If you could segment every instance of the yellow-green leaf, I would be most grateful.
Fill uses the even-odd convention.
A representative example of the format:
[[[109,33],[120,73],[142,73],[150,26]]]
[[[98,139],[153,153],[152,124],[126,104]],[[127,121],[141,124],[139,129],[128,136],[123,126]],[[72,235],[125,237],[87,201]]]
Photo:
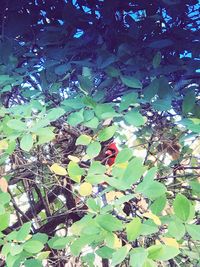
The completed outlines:
[[[86,182],[85,182],[81,184],[79,190],[79,194],[82,196],[87,196],[91,195],[92,191],[92,185],[90,183]]]
[[[58,175],[64,176],[67,175],[67,172],[65,168],[56,163],[54,163],[50,168],[50,170],[54,173]]]

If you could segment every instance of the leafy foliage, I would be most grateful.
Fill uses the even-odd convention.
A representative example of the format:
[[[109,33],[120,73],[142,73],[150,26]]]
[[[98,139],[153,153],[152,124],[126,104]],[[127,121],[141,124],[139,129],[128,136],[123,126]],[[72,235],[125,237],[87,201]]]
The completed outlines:
[[[200,99],[198,63],[199,59],[197,34],[199,29],[198,12],[199,5],[197,0],[125,1],[112,0],[38,1],[3,1],[1,5],[0,27],[1,31],[0,48],[0,230],[0,265],[9,267],[26,266],[62,266],[66,263],[76,266],[100,266],[99,260],[103,266],[164,266],[169,263],[173,266],[198,266],[200,249],[199,203],[200,187],[199,183],[200,123]],[[106,164],[109,157],[106,153],[107,144],[114,140],[117,144],[119,152],[113,165]]]

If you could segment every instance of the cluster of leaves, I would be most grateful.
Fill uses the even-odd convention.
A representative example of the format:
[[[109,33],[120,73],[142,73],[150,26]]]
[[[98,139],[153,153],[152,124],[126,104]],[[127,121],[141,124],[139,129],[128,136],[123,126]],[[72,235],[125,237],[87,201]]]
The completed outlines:
[[[49,1],[25,1],[2,1],[1,21],[0,66],[0,234],[1,266],[16,267],[23,263],[26,267],[48,265],[59,266],[71,261],[74,267],[79,262],[83,266],[99,266],[99,258],[103,259],[101,265],[142,267],[167,266],[198,266],[200,257],[199,184],[200,108],[197,66],[198,60],[198,47],[197,32],[199,26],[197,16],[198,3],[194,0],[128,1],[105,0]],[[106,142],[114,138],[120,149],[114,165],[107,167],[104,153]],[[184,53],[192,53],[188,58]]]

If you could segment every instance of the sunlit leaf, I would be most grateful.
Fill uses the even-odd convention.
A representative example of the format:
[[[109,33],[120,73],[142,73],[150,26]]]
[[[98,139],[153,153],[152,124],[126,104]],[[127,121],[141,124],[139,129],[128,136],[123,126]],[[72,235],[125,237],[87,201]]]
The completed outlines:
[[[173,258],[179,254],[180,253],[179,249],[176,248],[171,246],[161,245],[153,245],[147,249],[149,254],[148,257],[153,260],[161,260],[166,261]]]
[[[132,110],[127,113],[126,114],[124,117],[125,121],[129,124],[134,126],[137,127],[144,125],[146,120],[145,117],[142,116],[139,112],[135,110]]]
[[[86,182],[85,182],[81,184],[79,190],[79,194],[82,196],[87,196],[91,195],[92,191],[92,185],[90,183]]]
[[[27,128],[26,124],[20,120],[16,119],[11,119],[13,120],[9,120],[7,123],[7,126],[12,129],[19,131],[25,131]]]
[[[114,124],[113,126],[107,127],[102,130],[98,133],[98,138],[100,142],[106,141],[113,137],[114,133],[115,135],[116,129],[117,128]]]
[[[97,216],[97,218],[96,219],[98,224],[104,229],[111,232],[112,231],[122,230],[123,226],[121,221],[115,217],[110,214],[105,214],[107,215],[101,215]]]
[[[161,221],[160,221],[159,217],[150,212],[145,212],[147,213],[143,213],[143,216],[153,220],[156,225],[161,225]]]
[[[44,245],[39,241],[35,240],[28,240],[24,245],[23,247],[25,251],[26,251],[32,254],[33,252],[34,254],[39,252],[43,249]]]
[[[186,221],[188,220],[190,213],[190,202],[184,195],[180,194],[178,194],[175,199],[173,203],[174,213],[175,211],[176,216],[180,218],[181,220]]]
[[[143,265],[144,263],[147,258],[148,254],[147,250],[143,249],[145,248],[139,247],[141,248],[135,248],[130,251],[130,263],[132,267],[143,267]]]
[[[115,252],[113,253],[111,263],[112,266],[115,266],[121,263],[126,257],[131,247],[130,245],[126,245],[120,248]]]
[[[83,134],[79,136],[76,141],[76,145],[87,145],[91,142],[92,138],[90,136]]]
[[[141,226],[142,224],[140,218],[137,217],[133,219],[130,223],[126,224],[126,228],[127,238],[129,241],[133,241],[140,235],[141,231]]]
[[[71,179],[78,183],[81,181],[81,176],[85,173],[84,169],[80,168],[78,164],[78,163],[71,161],[69,162],[71,163],[69,163],[67,168],[69,176]]]
[[[186,229],[189,234],[192,238],[194,240],[200,240],[200,225],[191,224],[187,224],[186,227]]]
[[[165,245],[177,248],[178,250],[180,246],[176,240],[177,239],[166,237],[161,237],[161,239],[165,244]]]
[[[3,139],[4,140],[0,140],[0,150],[6,150],[8,148],[8,144],[7,140]]]
[[[31,134],[25,134],[20,141],[20,148],[25,151],[28,152],[32,149],[33,145],[33,138]]]
[[[86,151],[87,155],[91,158],[94,158],[95,157],[100,153],[101,149],[101,144],[99,142],[95,141],[95,142],[90,143],[87,148]]]
[[[67,175],[67,172],[65,168],[56,163],[54,163],[50,168],[50,170],[54,173],[58,175],[64,176]]]

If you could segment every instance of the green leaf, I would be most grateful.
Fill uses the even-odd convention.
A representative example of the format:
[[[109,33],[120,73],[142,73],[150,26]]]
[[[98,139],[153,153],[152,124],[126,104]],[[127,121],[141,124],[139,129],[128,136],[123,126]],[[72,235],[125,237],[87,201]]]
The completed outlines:
[[[153,200],[163,195],[166,191],[167,190],[165,186],[162,184],[158,182],[153,180],[157,171],[157,169],[155,168],[151,168],[147,173],[144,178],[142,182],[137,186],[136,191],[137,192],[141,193],[145,196]]]
[[[133,184],[139,179],[140,179],[145,170],[145,168],[143,164],[143,160],[140,158],[133,158],[129,163],[126,169],[122,178],[122,182],[123,181],[129,186]]]
[[[31,134],[25,134],[20,141],[20,148],[25,151],[28,152],[32,149],[33,145],[33,139]]]
[[[75,126],[83,122],[84,120],[83,114],[83,110],[80,110],[80,111],[72,113],[69,115],[67,121],[68,119],[68,123],[72,126]]]
[[[139,236],[141,232],[141,228],[142,224],[140,218],[137,217],[133,219],[130,223],[126,224],[126,232],[128,241],[133,241]]]
[[[10,253],[13,257],[14,256],[21,253],[23,250],[23,246],[21,245],[13,244],[10,248]]]
[[[37,121],[35,123],[30,129],[30,131],[35,132],[46,126],[50,124],[50,122],[47,118],[43,118],[41,119],[40,119]]]
[[[96,116],[101,119],[105,119],[112,118],[116,116],[119,116],[119,114],[115,112],[114,108],[113,108],[112,104],[97,104],[94,109]]]
[[[12,119],[7,122],[7,126],[12,129],[19,131],[25,131],[27,129],[27,125],[23,122],[20,120],[16,119]]]
[[[131,149],[129,148],[125,148],[121,150],[117,155],[115,162],[116,164],[119,163],[123,163],[129,160],[133,155],[133,153]]]
[[[74,110],[78,110],[84,107],[84,105],[82,101],[82,98],[78,96],[79,97],[72,98],[74,99],[69,98],[64,100],[61,104],[63,105],[65,110],[68,111]]]
[[[121,76],[121,79],[123,83],[127,86],[131,88],[141,89],[142,87],[142,83],[136,78],[129,76]]]
[[[135,248],[131,250],[130,255],[130,266],[133,267],[143,267],[145,261],[146,261],[148,254],[147,250],[141,247],[139,248]]]
[[[10,214],[8,213],[3,213],[5,214],[1,214],[0,217],[0,231],[4,230],[5,229],[9,226],[10,218]]]
[[[86,96],[84,97],[83,98],[83,103],[88,107],[94,108],[97,104],[96,103],[93,99],[94,98],[88,97],[90,96]],[[84,113],[86,111],[85,109]],[[84,117],[85,119],[85,116]]]
[[[153,214],[158,215],[160,214],[165,207],[166,203],[167,200],[165,195],[162,196],[158,197],[160,198],[156,198],[152,205],[151,204],[150,208]]]
[[[184,97],[182,105],[182,109],[184,114],[186,114],[193,111],[195,105],[196,99],[195,92],[193,91],[189,91],[189,93],[188,91]]]
[[[106,181],[106,176],[101,174],[90,174],[86,176],[85,180],[90,183],[94,185],[100,184]]]
[[[156,110],[161,111],[166,111],[171,109],[171,98],[169,97],[164,98],[166,99],[159,99],[155,101],[152,103],[152,107]]]
[[[95,199],[91,198],[89,198],[88,200],[87,198],[86,204],[88,207],[90,209],[96,212],[98,212],[100,210],[100,206],[96,203]]]
[[[92,110],[84,110],[83,115],[84,117],[84,121],[87,122],[94,118],[94,111]]]
[[[101,144],[99,142],[95,141],[95,142],[89,144],[86,150],[87,155],[91,158],[91,159],[95,157],[100,153],[101,149]]]
[[[129,106],[134,104],[138,102],[137,101],[138,94],[134,92],[133,92],[126,94],[121,97],[120,110],[120,112],[128,108]]]
[[[99,174],[103,175],[105,173],[106,169],[107,168],[98,161],[93,161],[91,164],[90,169],[89,167],[88,174],[91,175]]]
[[[43,266],[41,261],[40,261],[36,259],[29,259],[25,261],[24,264],[25,267],[42,267]]]
[[[99,124],[99,120],[95,117],[90,120],[85,122],[84,121],[84,126],[88,127],[89,128],[96,129],[97,128]]]
[[[97,250],[96,251],[95,253],[100,257],[104,259],[111,259],[112,257],[112,255],[115,250],[112,249],[106,246],[104,246],[102,247]]]
[[[101,229],[98,225],[97,226],[95,222],[96,221],[92,222],[84,227],[81,233],[87,235],[89,235],[100,234],[101,230]]]
[[[48,258],[48,257],[51,252],[49,251],[42,251],[44,252],[40,252],[37,256],[38,261],[39,260],[43,260]]]
[[[200,120],[195,118],[195,120],[193,119],[194,120],[190,119],[184,119],[180,121],[180,124],[184,125],[187,129],[193,131],[191,132],[200,133]]]
[[[84,76],[78,75],[78,79],[81,89],[82,89],[87,92],[90,92],[91,91],[93,86],[92,82],[88,77]]]
[[[127,112],[124,117],[125,121],[129,124],[134,126],[137,127],[141,126],[145,124],[145,117],[142,116],[139,112],[135,110],[130,110],[132,111]]]
[[[18,232],[14,230],[15,231],[13,231],[6,236],[6,240],[11,241],[16,240],[16,239]]]
[[[1,250],[1,254],[5,257],[7,257],[8,253],[10,252],[11,244],[12,243],[5,243],[2,248]]]
[[[0,202],[3,206],[4,205],[10,202],[11,198],[9,193],[5,193],[3,192],[1,193],[0,194]]]
[[[184,195],[180,194],[178,194],[175,199],[173,203],[174,213],[175,211],[176,216],[182,220],[182,221],[186,222],[188,219],[190,215],[190,202]]]
[[[118,77],[120,75],[120,71],[114,67],[112,66],[108,66],[110,67],[107,67],[105,71],[107,74],[108,75],[111,77]]]
[[[165,76],[163,76],[159,78],[159,84],[158,95],[160,98],[161,99],[170,98],[173,94],[173,92],[172,88],[167,79]]]
[[[185,234],[185,228],[183,224],[179,221],[173,220],[175,221],[170,222],[168,228],[168,234],[173,237],[177,239],[178,240],[180,240]]]
[[[109,140],[111,138],[112,138],[116,131],[117,127],[115,125],[111,125],[113,126],[107,127],[101,130],[98,134],[98,138],[100,142],[103,142]]]
[[[32,240],[36,240],[39,241],[44,244],[46,243],[48,239],[48,235],[43,233],[38,233],[36,235],[35,233],[32,237]]]
[[[153,260],[157,260],[166,261],[171,259],[175,257],[180,253],[179,249],[178,249],[174,247],[163,245],[153,245],[147,249],[149,254],[148,257],[149,258]]]
[[[17,233],[16,239],[18,240],[16,241],[21,241],[25,240],[25,239],[28,235],[30,231],[31,227],[31,222],[27,222],[26,224],[25,222]]]
[[[95,240],[97,236],[95,235],[87,236],[89,235],[82,235],[81,237],[76,239],[70,246],[71,253],[75,256],[78,256],[82,250],[83,250],[85,246],[90,244],[91,243]]]
[[[81,176],[84,175],[85,172],[84,169],[80,168],[78,164],[75,162],[70,161],[69,165],[68,163],[68,168],[67,168],[69,176],[72,180],[78,183],[80,183],[81,179]]]
[[[61,108],[57,107],[59,108],[54,108],[50,110],[51,111],[47,114],[46,118],[50,121],[54,121],[57,120],[57,119],[65,114],[65,110]]]
[[[95,258],[95,254],[93,253],[87,253],[87,254],[81,257],[82,262],[86,263],[88,267],[94,267]]]
[[[83,217],[83,218],[76,222],[72,224],[71,229],[70,227],[70,232],[73,232],[71,233],[77,236],[82,234],[81,233],[84,228],[85,227],[90,224],[94,222],[93,217],[93,215],[89,214],[88,214]]]
[[[120,248],[115,252],[113,253],[111,263],[112,266],[115,266],[119,264],[124,261],[124,260],[128,254],[129,250],[130,250],[130,246],[128,245],[126,245]]]
[[[192,238],[194,240],[200,240],[200,225],[191,224],[187,224],[186,227],[186,229],[188,233]]]
[[[145,100],[149,101],[157,94],[159,87],[159,80],[157,79],[153,79],[155,80],[152,80],[150,84],[146,87],[144,89],[144,96]]]
[[[55,73],[58,75],[63,75],[68,72],[70,68],[69,64],[64,64],[60,65],[56,67],[55,68]]]
[[[99,225],[104,229],[110,232],[113,231],[115,231],[122,230],[123,226],[122,222],[118,219],[110,214],[105,214],[107,215],[100,215],[96,217],[96,220]]]
[[[79,136],[76,141],[76,145],[86,145],[90,144],[91,140],[92,140],[91,136],[90,136],[83,134]]]
[[[68,246],[73,239],[73,237],[62,237],[54,236],[56,237],[52,237],[48,242],[49,247],[53,249],[63,249],[67,247],[65,246]]]
[[[146,261],[145,261],[143,266],[141,267],[156,267],[159,265],[157,265],[155,261],[154,263],[154,261],[150,259],[146,259]]]
[[[151,220],[149,220],[145,221],[142,225],[141,230],[141,235],[145,235],[143,236],[154,234],[158,232],[159,230],[159,229],[155,223]]]
[[[90,68],[83,66],[82,71],[82,75],[87,77],[91,77],[92,76],[92,72]]]
[[[150,180],[149,182],[145,181],[141,182],[138,186],[137,185],[136,192],[143,194],[146,197],[152,200],[153,200],[163,195],[167,190],[165,186],[161,183],[156,181],[152,181]]]
[[[52,127],[44,127],[46,128],[41,128],[36,131],[35,134],[37,134],[39,137],[38,144],[37,142],[38,145],[46,143],[52,141],[55,137],[55,135],[52,130]]]
[[[197,181],[190,181],[189,184],[194,192],[196,192],[194,194],[200,195],[200,183]]]
[[[28,240],[28,242],[27,240],[25,244],[24,242],[24,250],[32,254],[34,254],[40,252],[43,248],[44,247],[43,243],[39,242],[41,241],[33,240]]]
[[[10,77],[9,75],[0,75],[0,84],[4,84],[5,82],[9,82],[11,78]]]
[[[153,59],[153,62],[152,63],[154,68],[156,68],[160,65],[162,57],[160,52],[157,52]]]

